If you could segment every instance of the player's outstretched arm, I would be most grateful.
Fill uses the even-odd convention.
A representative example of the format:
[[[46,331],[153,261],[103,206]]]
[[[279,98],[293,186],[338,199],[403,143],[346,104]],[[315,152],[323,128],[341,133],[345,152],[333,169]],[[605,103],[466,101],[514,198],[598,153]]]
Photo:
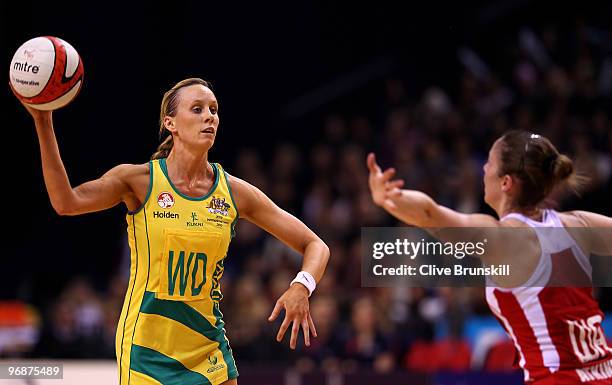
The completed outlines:
[[[303,255],[302,271],[309,272],[318,283],[322,277],[329,258],[329,248],[319,237],[297,218],[280,208],[261,191],[248,183],[236,177],[229,176],[229,180],[235,196],[240,216],[252,222]],[[290,348],[295,349],[300,326],[303,330],[306,347],[310,345],[310,332],[316,337],[316,330],[309,311],[308,288],[298,283],[294,283],[277,301],[268,321],[273,321],[280,314],[281,310],[285,309],[285,318],[277,335],[277,341],[281,341],[290,324],[291,328]]]
[[[398,179],[392,180],[396,170],[389,168],[383,172],[377,163],[374,154],[370,153],[367,158],[367,166],[369,170],[369,186],[374,203],[381,207],[404,223],[424,228],[459,227],[498,227],[500,222],[491,216],[482,214],[463,214],[438,204],[426,194],[419,191],[402,189],[403,181]]]
[[[83,184],[75,188],[71,187],[70,182],[61,158],[53,126],[52,112],[34,109],[24,104],[34,121],[40,147],[43,175],[47,191],[54,210],[61,215],[76,215],[84,213],[98,211],[112,207],[129,197],[133,193],[127,181],[138,172],[142,173],[145,166],[131,165],[122,165],[115,167],[98,179]]]

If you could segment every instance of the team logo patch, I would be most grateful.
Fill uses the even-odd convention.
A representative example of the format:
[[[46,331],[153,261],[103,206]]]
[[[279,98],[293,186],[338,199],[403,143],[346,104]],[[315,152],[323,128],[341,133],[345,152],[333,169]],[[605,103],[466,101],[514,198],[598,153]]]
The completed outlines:
[[[173,206],[175,202],[174,197],[168,192],[163,192],[158,195],[157,201],[160,207],[163,208],[169,208]]]
[[[207,368],[207,373],[211,373],[217,370],[225,368],[225,366],[222,362],[218,364],[218,360],[216,356],[212,354],[207,357],[209,363],[212,367],[211,366],[208,370]]]
[[[209,204],[206,206],[209,212],[213,214],[219,214],[224,216],[228,216],[229,208],[230,210],[230,205],[225,201],[225,197],[221,198],[220,198],[213,196]]]
[[[208,362],[212,365],[216,365],[218,361],[217,357],[213,355],[209,355],[208,358]]]

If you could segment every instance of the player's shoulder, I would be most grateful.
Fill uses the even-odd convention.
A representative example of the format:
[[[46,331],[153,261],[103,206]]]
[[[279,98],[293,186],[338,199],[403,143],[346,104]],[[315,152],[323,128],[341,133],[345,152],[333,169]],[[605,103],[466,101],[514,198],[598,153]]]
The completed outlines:
[[[254,189],[252,185],[242,179],[230,174],[230,173],[226,172],[227,182],[235,198],[237,198],[239,202],[243,201],[248,198],[251,194],[251,190]]]
[[[238,177],[232,175],[228,173],[227,178],[229,184],[235,201],[242,218],[243,217],[248,218],[251,212],[256,209],[263,207],[269,207],[270,203],[270,200],[263,191],[254,185]]]
[[[148,184],[150,175],[150,167],[148,162],[144,164],[120,164],[114,167],[107,172],[104,177],[108,178],[112,178],[117,180],[129,185],[140,184]]]
[[[252,184],[238,177],[232,175],[226,172],[228,182],[234,194],[234,195],[238,195],[246,197],[251,196],[257,196],[264,193],[261,190]]]
[[[136,176],[149,175],[150,171],[150,167],[148,162],[143,164],[120,164],[112,168],[109,172],[119,176]]]
[[[247,182],[231,174],[225,170],[224,171],[228,182],[231,186],[232,188],[237,187],[243,187]]]

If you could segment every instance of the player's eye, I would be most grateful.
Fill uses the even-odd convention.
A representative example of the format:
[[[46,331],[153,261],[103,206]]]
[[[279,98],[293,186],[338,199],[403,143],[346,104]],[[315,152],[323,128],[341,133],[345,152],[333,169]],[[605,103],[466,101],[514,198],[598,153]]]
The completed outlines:
[[[194,107],[193,106],[192,110],[194,113],[198,113],[198,114],[202,112],[202,108],[198,106]]]
[[[210,107],[210,110],[213,115],[216,115],[218,111],[216,107]]]

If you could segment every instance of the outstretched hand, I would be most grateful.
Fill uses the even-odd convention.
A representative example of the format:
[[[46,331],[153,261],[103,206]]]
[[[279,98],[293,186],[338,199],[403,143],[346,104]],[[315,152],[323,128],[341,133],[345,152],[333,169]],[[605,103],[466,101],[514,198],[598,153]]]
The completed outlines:
[[[392,209],[397,208],[393,199],[398,197],[401,193],[400,189],[403,185],[404,181],[400,179],[391,180],[395,174],[395,168],[389,168],[383,172],[379,165],[377,163],[374,153],[369,153],[367,157],[367,166],[369,170],[369,186],[374,203],[382,207]]]
[[[310,346],[310,331],[315,338],[317,334],[315,326],[309,311],[308,289],[299,283],[294,283],[276,302],[274,309],[268,319],[271,322],[277,318],[283,308],[285,311],[285,317],[279,329],[276,340],[281,342],[290,324],[292,323],[290,343],[290,348],[295,350],[300,327],[301,325],[304,335],[304,341],[306,346]]]

